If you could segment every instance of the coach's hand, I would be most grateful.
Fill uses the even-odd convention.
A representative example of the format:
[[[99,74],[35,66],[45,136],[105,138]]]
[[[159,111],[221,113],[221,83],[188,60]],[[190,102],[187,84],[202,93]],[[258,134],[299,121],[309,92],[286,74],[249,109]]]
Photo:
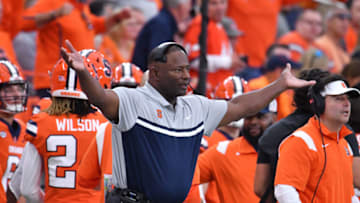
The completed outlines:
[[[62,57],[69,67],[74,69],[77,72],[87,71],[87,70],[84,64],[84,59],[76,49],[74,48],[69,40],[66,40],[65,43],[70,52],[66,52],[68,51],[63,47],[61,47],[61,53]]]
[[[304,87],[307,86],[313,85],[317,82],[313,80],[309,81],[308,81],[297,78],[291,73],[291,66],[289,63],[286,64],[286,68],[283,70],[279,79],[282,84],[286,88],[291,88],[291,89]]]

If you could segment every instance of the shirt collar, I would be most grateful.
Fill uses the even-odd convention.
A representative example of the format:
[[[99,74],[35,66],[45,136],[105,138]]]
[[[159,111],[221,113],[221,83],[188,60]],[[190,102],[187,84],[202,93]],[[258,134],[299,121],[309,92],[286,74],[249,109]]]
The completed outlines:
[[[172,106],[172,104],[171,104],[156,90],[150,83],[146,82],[143,88],[144,91],[143,92],[148,95],[154,100],[158,102],[161,106],[167,107],[168,106]],[[179,103],[177,97],[177,104]]]
[[[319,124],[319,120],[314,116],[310,119],[310,121],[318,130],[321,126],[321,131],[323,134],[325,136],[335,140],[338,140],[345,137],[346,136],[353,133],[353,132],[344,125],[341,128],[339,132],[340,133],[335,132],[331,132],[323,123],[320,122]]]
[[[0,122],[4,123],[7,127],[12,137],[18,139],[19,135],[20,135],[21,127],[19,123],[14,119],[13,121],[13,125],[11,125],[7,122],[4,119],[0,118]]]

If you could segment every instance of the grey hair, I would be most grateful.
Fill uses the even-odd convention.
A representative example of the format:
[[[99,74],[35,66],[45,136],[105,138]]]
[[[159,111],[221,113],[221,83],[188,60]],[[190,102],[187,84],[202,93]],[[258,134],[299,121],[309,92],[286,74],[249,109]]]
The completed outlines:
[[[169,8],[175,8],[179,6],[181,4],[190,1],[188,0],[165,0],[163,1],[164,7]]]
[[[325,15],[325,22],[333,17],[335,13],[339,10],[348,10],[345,4],[341,2],[334,2],[330,8],[328,10]]]

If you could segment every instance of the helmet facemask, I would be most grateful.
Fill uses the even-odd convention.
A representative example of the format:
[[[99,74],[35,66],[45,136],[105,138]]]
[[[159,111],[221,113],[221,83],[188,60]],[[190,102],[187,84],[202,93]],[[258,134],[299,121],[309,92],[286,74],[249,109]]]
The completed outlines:
[[[17,80],[19,81],[12,81],[8,83],[5,83],[1,84],[0,89],[0,111],[7,113],[18,113],[22,112],[26,110],[26,107],[28,95],[28,85],[25,81],[21,80]]]

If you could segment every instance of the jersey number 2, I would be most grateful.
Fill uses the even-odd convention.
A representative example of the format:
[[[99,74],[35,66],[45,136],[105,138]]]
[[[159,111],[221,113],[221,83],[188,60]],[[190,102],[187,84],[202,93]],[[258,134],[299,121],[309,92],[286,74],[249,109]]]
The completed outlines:
[[[75,188],[76,180],[76,170],[64,170],[64,177],[57,176],[57,169],[62,168],[72,167],[76,163],[77,141],[75,137],[71,135],[50,135],[46,141],[46,147],[48,152],[58,152],[58,147],[65,147],[65,155],[56,156],[52,156],[48,158],[48,164],[49,186],[59,188]]]

